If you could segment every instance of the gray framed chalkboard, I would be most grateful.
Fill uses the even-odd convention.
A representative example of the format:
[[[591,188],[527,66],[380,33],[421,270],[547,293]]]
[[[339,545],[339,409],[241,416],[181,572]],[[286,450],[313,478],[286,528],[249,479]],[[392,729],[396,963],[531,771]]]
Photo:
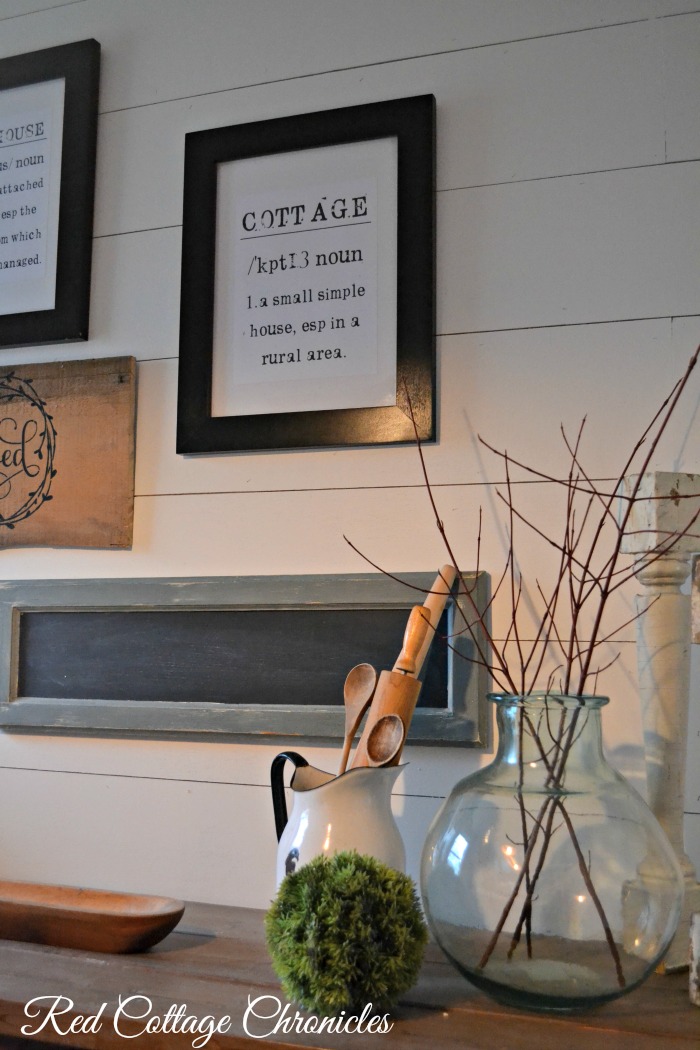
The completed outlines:
[[[378,669],[392,666],[401,648],[408,611],[434,583],[434,573],[407,573],[397,580],[375,573],[362,575],[29,581],[0,583],[0,725],[5,727],[114,732],[195,733],[337,739],[343,736],[343,683],[348,670],[358,662],[370,662]],[[468,660],[475,646],[455,622],[455,598],[448,605],[422,674],[423,686],[409,735],[410,744],[487,745],[484,671]],[[481,608],[487,608],[488,578],[483,574],[472,574],[469,581]]]

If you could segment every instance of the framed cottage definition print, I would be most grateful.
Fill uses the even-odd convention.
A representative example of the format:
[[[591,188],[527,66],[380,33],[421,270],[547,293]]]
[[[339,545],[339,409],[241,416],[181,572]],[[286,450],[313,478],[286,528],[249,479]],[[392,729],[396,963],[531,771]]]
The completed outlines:
[[[435,438],[434,204],[435,98],[426,95],[191,133],[186,135],[177,444],[180,454],[398,443],[415,440],[412,412],[423,441]]]
[[[100,54],[100,45],[93,39],[0,59],[0,346],[9,347],[87,340],[88,331]]]

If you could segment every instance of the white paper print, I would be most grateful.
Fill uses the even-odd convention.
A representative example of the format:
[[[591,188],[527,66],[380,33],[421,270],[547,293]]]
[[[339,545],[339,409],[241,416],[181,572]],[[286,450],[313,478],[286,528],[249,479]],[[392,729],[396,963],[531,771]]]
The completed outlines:
[[[222,165],[219,172],[212,415],[238,415],[392,405],[396,398],[396,148],[394,139],[380,140],[256,158]]]
[[[61,79],[0,92],[0,315],[55,308],[56,267],[65,80]]]

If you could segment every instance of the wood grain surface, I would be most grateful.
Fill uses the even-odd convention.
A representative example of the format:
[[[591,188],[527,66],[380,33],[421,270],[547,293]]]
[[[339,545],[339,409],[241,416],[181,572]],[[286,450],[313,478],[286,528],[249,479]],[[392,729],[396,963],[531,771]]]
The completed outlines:
[[[163,1018],[173,1004],[186,1006],[188,1016],[230,1018],[230,1030],[213,1036],[206,1045],[212,1048],[243,1048],[256,1044],[279,1049],[290,1046],[331,1047],[348,1050],[380,1045],[413,1049],[438,1045],[445,1050],[562,1050],[599,1050],[603,1045],[619,1050],[687,1050],[698,1047],[700,1012],[688,1002],[687,975],[653,976],[645,985],[615,1003],[586,1014],[567,1016],[540,1016],[502,1007],[475,990],[447,963],[434,945],[429,946],[419,982],[391,1013],[392,1030],[385,1035],[344,1033],[318,1034],[279,1031],[262,1039],[253,1038],[272,1029],[276,1021],[248,1019],[248,1035],[243,1022],[250,1000],[269,996],[257,1010],[273,1013],[278,999],[282,1010],[286,1004],[265,949],[262,911],[190,903],[178,928],[150,952],[137,956],[111,956],[0,941],[0,1033],[9,1049],[28,1022],[24,1005],[39,995],[62,996],[74,1004],[59,1020],[66,1028],[77,1015],[94,1016],[102,1009],[98,1031],[60,1035],[48,1026],[35,1034],[38,1040],[65,1047],[124,1048],[126,1035],[142,1031],[147,1019],[118,1021],[116,1032],[113,1019],[121,997],[142,996],[130,1009]],[[192,1046],[193,1033],[143,1033],[137,1045],[157,1050]],[[294,1018],[297,1010],[290,1006],[285,1016]],[[30,1023],[39,1025],[41,1014]]]

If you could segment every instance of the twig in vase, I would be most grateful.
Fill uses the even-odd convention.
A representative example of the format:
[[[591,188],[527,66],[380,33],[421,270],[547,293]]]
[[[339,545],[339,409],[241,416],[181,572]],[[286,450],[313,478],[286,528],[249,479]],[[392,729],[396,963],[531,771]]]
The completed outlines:
[[[488,669],[498,690],[523,697],[538,692],[538,682],[545,681],[545,697],[550,696],[558,679],[560,693],[583,698],[591,682],[597,688],[599,674],[611,666],[617,657],[598,661],[602,646],[642,615],[641,610],[613,629],[605,625],[611,596],[631,580],[640,568],[668,554],[693,527],[700,516],[700,510],[683,530],[666,532],[646,553],[624,560],[623,539],[628,532],[633,506],[640,498],[640,486],[700,357],[699,346],[685,370],[635,443],[612,484],[595,482],[581,462],[585,417],[573,441],[560,429],[569,460],[566,477],[560,478],[533,467],[479,438],[481,444],[500,460],[505,470],[505,487],[495,492],[505,507],[507,544],[504,567],[486,611],[478,608],[455,554],[437,505],[415,419],[414,432],[423,479],[437,529],[452,564],[456,566],[460,592],[466,599],[466,610],[457,602],[456,614],[461,617],[462,632],[470,636],[477,650],[474,657],[459,656]],[[579,730],[582,705],[567,714],[563,706],[555,726],[547,709],[546,728],[551,743],[544,746],[542,725],[534,726],[525,707],[519,708],[520,766],[516,797],[520,812],[523,855],[515,882],[479,964],[485,968],[522,890],[525,894],[508,953],[509,958],[518,947],[524,929],[528,955],[532,954],[533,913],[538,883],[554,833],[563,825],[576,853],[579,871],[598,914],[621,988],[625,983],[620,955],[566,803],[566,765]],[[513,470],[523,470],[528,480],[544,481],[564,489],[563,521],[555,535],[549,526],[540,526],[517,507]],[[549,588],[539,579],[528,590],[516,556],[517,530],[523,528],[558,556]],[[545,789],[551,791],[535,813],[528,811],[524,798],[523,744],[525,733],[534,740],[545,769]],[[488,624],[491,604],[507,594],[510,602],[503,642],[495,639]],[[535,609],[534,636],[528,641],[520,623],[524,607]],[[481,510],[476,551],[481,558]],[[629,492],[623,492],[623,481],[634,475]],[[410,396],[406,394],[409,411],[413,414]],[[554,827],[557,813],[563,822]]]

